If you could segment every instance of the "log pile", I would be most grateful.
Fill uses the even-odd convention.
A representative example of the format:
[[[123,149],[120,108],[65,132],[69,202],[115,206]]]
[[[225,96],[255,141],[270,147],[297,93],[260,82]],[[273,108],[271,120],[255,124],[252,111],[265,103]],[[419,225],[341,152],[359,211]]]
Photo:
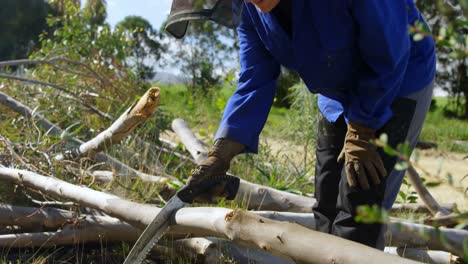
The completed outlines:
[[[153,249],[152,255],[176,261],[178,255],[204,263],[212,263],[234,261],[239,263],[453,263],[467,256],[468,230],[453,227],[464,222],[454,212],[454,204],[438,204],[418,180],[417,172],[410,170],[411,179],[426,204],[394,205],[394,211],[409,210],[433,215],[420,224],[402,219],[391,218],[387,224],[387,249],[382,252],[345,239],[314,231],[315,225],[312,207],[315,199],[242,180],[235,204],[244,205],[244,209],[234,209],[223,207],[188,207],[178,211],[164,240]],[[0,181],[37,193],[48,200],[35,207],[27,207],[4,203],[0,204],[0,247],[9,249],[39,247],[43,248],[67,245],[102,243],[127,243],[131,246],[177,188],[183,184],[183,180],[164,173],[163,167],[156,169],[161,175],[145,173],[133,168],[104,152],[131,136],[134,129],[154,113],[159,101],[159,89],[152,88],[127,110],[107,129],[86,142],[75,139],[65,131],[36,112],[0,91],[0,104],[32,120],[51,135],[60,136],[64,140],[73,143],[74,148],[54,155],[49,167],[67,166],[71,163],[82,167],[80,160],[87,159],[97,163],[106,163],[107,170],[88,168],[84,169],[87,173],[76,178],[85,177],[80,184],[43,171],[31,164],[22,169],[9,166],[10,162],[0,162]],[[177,144],[167,141],[158,149],[188,162],[200,163],[207,155],[207,145],[200,141],[181,118],[172,122],[172,129],[180,138],[191,158],[176,148]],[[161,191],[154,195],[158,203],[132,201],[106,191],[106,187],[120,179],[144,185],[150,184],[159,186]],[[28,160],[16,155],[14,143],[0,135],[0,142],[9,153],[24,164],[28,164]]]

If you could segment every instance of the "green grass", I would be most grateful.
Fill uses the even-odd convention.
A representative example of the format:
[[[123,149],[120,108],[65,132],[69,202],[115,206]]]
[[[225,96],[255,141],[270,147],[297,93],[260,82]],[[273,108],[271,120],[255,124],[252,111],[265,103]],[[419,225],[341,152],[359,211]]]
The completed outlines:
[[[468,147],[455,144],[454,141],[459,140],[468,142],[468,120],[464,120],[455,118],[447,117],[444,113],[444,107],[447,103],[449,99],[442,97],[435,97],[436,107],[428,113],[421,135],[420,139],[426,141],[434,142],[438,144],[438,149],[444,151],[450,151],[468,153]]]

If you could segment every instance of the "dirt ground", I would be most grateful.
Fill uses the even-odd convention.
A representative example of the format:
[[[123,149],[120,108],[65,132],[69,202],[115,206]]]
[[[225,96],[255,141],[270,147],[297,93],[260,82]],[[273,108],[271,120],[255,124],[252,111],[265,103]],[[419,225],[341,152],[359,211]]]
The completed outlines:
[[[419,158],[415,165],[418,172],[429,181],[434,182],[443,182],[438,186],[429,188],[430,193],[434,196],[435,199],[441,203],[446,202],[455,202],[457,205],[460,211],[468,212],[468,191],[465,196],[465,191],[468,187],[468,158],[464,159],[468,154],[459,153],[443,152],[435,150],[427,150],[423,151],[419,150]]]

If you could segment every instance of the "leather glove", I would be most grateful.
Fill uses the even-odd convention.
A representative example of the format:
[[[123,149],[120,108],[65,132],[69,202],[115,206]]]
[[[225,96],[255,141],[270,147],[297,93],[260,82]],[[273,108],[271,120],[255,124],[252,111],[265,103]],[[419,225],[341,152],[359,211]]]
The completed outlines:
[[[208,157],[192,171],[190,178],[189,178],[185,187],[179,191],[178,195],[181,200],[187,203],[192,203],[194,199],[198,201],[211,202],[216,197],[226,197],[226,199],[230,200],[234,199],[238,189],[240,180],[236,177],[227,175],[226,173],[230,166],[230,163],[234,156],[242,152],[244,145],[228,139],[222,138],[215,141],[208,154]]]
[[[376,130],[371,129],[360,126],[349,121],[348,125],[344,146],[342,151],[338,158],[338,162],[344,162],[345,170],[348,183],[351,187],[358,187],[358,185],[365,190],[370,188],[369,182],[369,178],[372,184],[376,185],[380,184],[382,179],[386,177],[387,173],[382,160],[377,151],[377,147],[370,142],[370,140],[374,139]]]

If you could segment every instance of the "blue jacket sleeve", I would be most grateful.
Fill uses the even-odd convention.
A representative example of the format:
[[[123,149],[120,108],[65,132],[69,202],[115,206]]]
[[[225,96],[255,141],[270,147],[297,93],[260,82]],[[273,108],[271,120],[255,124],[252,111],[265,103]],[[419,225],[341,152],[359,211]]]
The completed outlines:
[[[351,11],[358,29],[358,44],[362,63],[358,78],[357,88],[352,90],[349,107],[346,116],[348,120],[373,129],[379,129],[392,117],[390,106],[400,91],[400,87],[404,78],[410,54],[410,37],[408,33],[408,8],[403,0],[350,0]]]
[[[244,6],[242,21],[238,28],[238,34],[240,46],[240,62],[241,70],[239,76],[238,88],[229,100],[227,104],[218,130],[214,139],[221,138],[228,138],[236,141],[246,146],[245,152],[258,153],[258,148],[259,136],[265,124],[275,96],[277,81],[280,71],[280,65],[272,56],[263,44],[253,26],[246,7]]]

